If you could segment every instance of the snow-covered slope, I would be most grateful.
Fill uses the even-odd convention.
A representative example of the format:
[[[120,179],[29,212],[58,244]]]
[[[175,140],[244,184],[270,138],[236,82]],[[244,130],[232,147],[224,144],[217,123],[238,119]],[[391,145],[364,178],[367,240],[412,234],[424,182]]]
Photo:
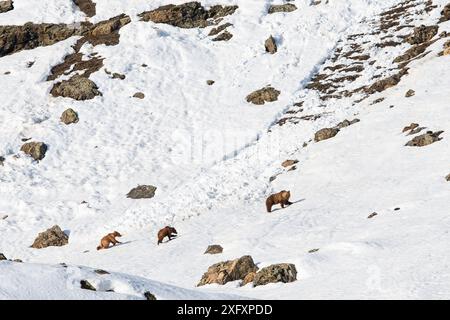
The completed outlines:
[[[412,46],[402,41],[417,25],[436,25],[446,1],[405,1],[413,5],[398,22],[406,27],[376,31],[384,17],[377,14],[404,1],[339,0],[312,5],[310,0],[292,1],[299,9],[289,13],[267,14],[268,6],[282,1],[203,1],[204,6],[237,4],[240,9],[223,20],[231,23],[232,40],[214,43],[208,35],[211,28],[182,29],[168,25],[139,21],[137,14],[169,3],[180,4],[185,1],[96,1],[96,15],[88,20],[95,23],[126,12],[132,21],[120,30],[120,43],[114,46],[85,44],[80,51],[87,56],[95,52],[104,59],[104,68],[90,76],[103,95],[83,102],[49,95],[54,81],[45,81],[52,67],[62,61],[78,38],[73,37],[53,45],[19,52],[0,58],[0,155],[6,159],[0,169],[0,220],[0,249],[6,256],[25,260],[26,264],[0,263],[11,284],[0,281],[0,298],[53,298],[56,290],[37,297],[32,271],[48,273],[45,282],[66,283],[67,274],[62,267],[27,264],[31,263],[82,265],[123,273],[116,279],[127,279],[128,287],[117,294],[64,290],[67,298],[124,298],[143,297],[140,289],[148,285],[160,299],[214,299],[244,297],[259,298],[450,298],[450,284],[448,244],[450,185],[444,178],[450,172],[447,130],[450,126],[449,100],[450,56],[438,56],[449,37],[436,35],[427,55],[408,64],[408,72],[395,87],[368,95],[360,91],[349,97],[328,98],[319,90],[307,88],[314,74],[328,74],[339,87],[338,92],[366,87],[399,71],[393,60]],[[294,263],[298,271],[297,282],[256,287],[235,283],[194,288],[210,264],[250,254],[260,268],[278,262]],[[15,9],[0,15],[0,25],[34,22],[71,23],[86,19],[70,1],[51,0],[31,11],[32,0],[15,0]],[[38,233],[55,224],[70,232],[69,245],[36,250],[29,247]],[[419,148],[404,146],[413,137],[401,132],[404,127],[414,122],[434,131],[444,130],[441,141]],[[246,103],[246,95],[269,84],[281,91],[278,101],[260,106]],[[291,190],[293,206],[265,213],[265,197],[282,189]],[[44,159],[38,163],[19,151],[24,138],[45,142],[50,147]],[[356,118],[361,121],[342,130],[332,139],[316,143],[311,140],[317,130]],[[158,186],[155,198],[142,200],[126,199],[125,194],[139,183]],[[115,229],[123,233],[123,244],[109,250],[95,251],[99,238]],[[339,82],[335,79],[346,73],[325,68],[339,64],[363,66],[356,80]],[[168,224],[175,226],[180,234],[176,240],[156,246],[156,231]],[[78,112],[80,121],[67,127],[59,121],[60,114],[70,106]],[[270,34],[275,37],[279,51],[273,55],[264,52],[264,42]],[[206,247],[216,242],[225,248],[222,255],[202,255]],[[280,166],[285,159],[297,159],[296,170],[288,171]],[[338,53],[351,51],[370,58],[361,61]],[[104,69],[126,75],[124,80],[111,79]],[[26,293],[14,291],[11,287],[18,281],[29,289]],[[389,38],[400,43],[392,47],[376,46]],[[449,21],[439,24],[439,34],[450,29]],[[146,94],[143,100],[131,98],[136,91]],[[414,97],[404,97],[408,89],[416,90]],[[205,83],[209,79],[216,81],[212,87]],[[288,119],[281,127],[278,120]],[[373,212],[379,215],[366,219]]]

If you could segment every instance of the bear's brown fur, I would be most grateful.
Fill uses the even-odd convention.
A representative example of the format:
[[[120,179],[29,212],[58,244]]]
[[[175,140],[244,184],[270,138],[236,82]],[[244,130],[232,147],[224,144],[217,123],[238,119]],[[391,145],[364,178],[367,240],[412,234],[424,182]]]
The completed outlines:
[[[288,191],[282,190],[281,192],[274,194],[270,195],[267,199],[266,202],[267,212],[271,213],[272,207],[273,205],[277,204],[281,204],[282,209],[286,205],[290,205],[293,203],[289,202],[290,195],[290,191]]]
[[[169,238],[169,242],[170,241],[173,234],[177,234],[177,232],[175,228],[168,226],[164,227],[166,228],[161,229],[158,233],[158,240],[157,244],[159,245],[166,236]]]
[[[110,233],[102,238],[100,244],[97,248],[97,250],[103,249],[107,249],[109,247],[110,243],[112,243],[114,247],[117,243],[121,243],[117,240],[116,241],[116,237],[120,237],[122,236],[119,232],[115,231],[112,233]]]

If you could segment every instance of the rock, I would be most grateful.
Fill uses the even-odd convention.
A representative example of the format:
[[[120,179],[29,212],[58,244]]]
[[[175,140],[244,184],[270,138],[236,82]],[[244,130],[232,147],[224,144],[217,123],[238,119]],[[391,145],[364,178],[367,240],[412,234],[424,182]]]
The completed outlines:
[[[419,124],[415,123],[411,123],[410,125],[403,128],[402,133],[416,129],[418,126],[419,128]]]
[[[406,92],[405,97],[409,98],[410,97],[411,97],[415,95],[415,91],[411,89]]]
[[[355,119],[351,120],[352,121],[346,119],[346,120],[343,121],[339,123],[336,127],[336,128],[341,129],[345,127],[347,127],[356,123],[360,122],[360,120],[359,119]]]
[[[217,5],[211,6],[209,10],[205,9],[200,2],[194,1],[179,5],[165,5],[154,10],[145,12],[138,15],[142,21],[151,21],[155,23],[163,23],[182,28],[197,28],[195,27],[204,28],[211,24],[210,19],[217,19],[234,13],[239,6],[225,6]]]
[[[100,269],[97,269],[93,271],[96,272],[94,273],[101,275],[103,275],[110,274],[110,273],[104,270]]]
[[[313,139],[317,142],[319,142],[323,140],[329,139],[335,136],[336,136],[339,131],[339,129],[337,128],[323,128],[315,133],[315,138]]]
[[[76,123],[79,121],[78,115],[73,109],[69,108],[63,112],[60,118],[61,122],[62,122],[67,125],[71,124]]]
[[[442,131],[435,132],[429,131],[428,132],[422,135],[415,137],[410,141],[406,143],[406,147],[407,146],[421,147],[426,146],[438,141],[442,140],[443,139],[438,136],[444,132]]]
[[[265,48],[266,52],[270,53],[271,54],[275,54],[277,51],[277,46],[275,40],[272,35],[265,41]]]
[[[5,1],[0,1],[0,13],[4,13],[14,9],[13,2],[12,0],[7,0]]]
[[[447,4],[441,12],[441,17],[439,21],[441,23],[450,20],[450,3],[448,4]]]
[[[96,288],[86,280],[81,280],[80,283],[80,287],[83,289],[87,290],[96,291]]]
[[[22,263],[24,262],[20,259],[15,259],[11,261],[18,263]]]
[[[297,9],[296,5],[287,3],[289,4],[277,5],[271,5],[269,8],[268,13],[271,14],[281,12],[291,12],[297,10]]]
[[[86,14],[87,17],[91,17],[95,16],[96,12],[96,4],[91,0],[73,0],[74,4],[78,6],[81,11]]]
[[[207,85],[211,86],[216,82],[212,80],[207,80],[207,83],[206,81]]]
[[[405,39],[408,43],[412,45],[416,45],[424,43],[430,41],[438,32],[439,27],[437,25],[431,26],[427,26],[421,25],[421,26],[414,28],[414,30],[412,34]]]
[[[146,300],[157,300],[157,298],[151,293],[147,291],[147,292],[144,293],[144,298],[145,296]]]
[[[212,39],[212,41],[228,41],[234,36],[231,33],[225,30],[225,31],[218,35],[216,38]]]
[[[118,73],[113,73],[112,75],[112,79],[118,79],[123,80],[127,77],[125,75]]]
[[[319,251],[321,249],[316,248],[314,249],[312,249],[307,252],[309,253],[314,253]]]
[[[386,90],[397,85],[400,81],[402,77],[408,74],[408,70],[407,68],[403,68],[397,73],[393,75],[378,81],[377,81],[370,86],[364,89],[365,93],[372,94],[377,92],[381,92]]]
[[[248,284],[248,283],[252,283],[253,282],[256,275],[256,272],[251,272],[247,274],[244,278],[241,284],[240,285],[240,286],[244,286]]]
[[[127,194],[127,198],[136,199],[153,198],[157,189],[157,187],[150,185],[139,185],[138,187],[134,188]]]
[[[234,24],[229,23],[225,23],[215,28],[212,28],[208,35],[209,36],[214,36],[225,30],[227,28],[233,25]]]
[[[209,267],[207,272],[203,275],[200,281],[196,286],[202,286],[208,284],[216,283],[222,285],[226,284],[227,282],[239,280],[243,280],[249,273],[258,271],[258,267],[255,265],[251,256],[243,256],[243,257],[233,260],[218,263],[213,265]]]
[[[450,181],[450,174],[448,174],[445,179],[447,180],[445,181]]]
[[[278,100],[278,96],[279,96],[281,92],[275,89],[270,86],[257,90],[253,92],[246,97],[247,102],[252,103],[256,105],[263,105],[267,102],[273,102]]]
[[[26,154],[32,157],[35,161],[41,160],[44,158],[47,150],[47,146],[45,143],[41,142],[30,142],[23,144],[20,150]]]
[[[33,248],[40,249],[45,248],[51,246],[63,246],[68,244],[68,236],[61,230],[59,226],[56,225],[51,228],[39,234],[38,236],[31,247]]]
[[[297,271],[294,264],[282,263],[284,264],[275,264],[264,268],[257,272],[253,282],[254,287],[271,283],[275,283],[279,282],[286,283],[293,282],[297,280]]]
[[[141,92],[138,92],[133,95],[134,98],[143,99],[145,98],[145,94]]]
[[[0,261],[4,261],[7,260],[7,259],[3,253],[0,253]]]
[[[222,246],[218,245],[209,245],[204,254],[219,254],[223,252],[223,250]]]
[[[370,219],[376,216],[377,215],[379,214],[375,212],[372,213],[366,218]]]
[[[285,160],[281,165],[286,168],[298,163],[300,161],[296,160]]]
[[[92,99],[96,96],[102,95],[98,89],[97,85],[89,79],[79,75],[75,75],[71,79],[62,81],[55,84],[50,92],[54,97],[64,97],[71,98],[77,100],[87,100]]]
[[[6,159],[2,156],[0,156],[0,166],[4,166],[4,162]]]

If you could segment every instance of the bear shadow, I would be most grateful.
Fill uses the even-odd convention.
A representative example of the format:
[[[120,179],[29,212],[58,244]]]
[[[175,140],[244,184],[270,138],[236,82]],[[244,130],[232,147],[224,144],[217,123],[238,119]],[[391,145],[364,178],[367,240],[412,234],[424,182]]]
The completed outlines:
[[[274,209],[272,209],[271,213],[272,213],[279,210],[285,209],[292,206],[293,205],[304,201],[307,199],[302,198],[304,199],[302,199],[295,201],[291,202],[291,204],[287,206],[285,206],[285,208],[278,207]]]

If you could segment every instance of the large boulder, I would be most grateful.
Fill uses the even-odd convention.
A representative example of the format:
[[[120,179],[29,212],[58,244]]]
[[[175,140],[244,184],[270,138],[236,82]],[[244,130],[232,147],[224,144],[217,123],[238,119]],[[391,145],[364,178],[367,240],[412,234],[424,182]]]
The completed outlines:
[[[7,0],[5,1],[0,1],[0,13],[4,13],[14,9],[13,2],[12,0]]]
[[[436,25],[431,26],[427,26],[421,25],[421,26],[414,28],[413,33],[405,39],[407,40],[405,41],[412,45],[422,44],[422,43],[430,41],[438,32],[439,27]]]
[[[59,226],[56,225],[51,228],[47,230],[44,232],[40,233],[31,246],[33,248],[40,249],[45,248],[51,246],[63,246],[67,244],[68,244],[68,236],[63,232]]]
[[[214,283],[218,284],[223,285],[230,281],[243,280],[248,274],[252,272],[256,272],[258,268],[254,263],[252,257],[247,255],[237,259],[218,263],[213,265],[209,267],[207,272],[203,275],[200,281],[197,286],[201,286]]]
[[[22,145],[21,150],[21,151],[30,156],[35,160],[42,160],[45,156],[47,150],[47,146],[45,143],[41,142],[29,142]]]
[[[315,133],[314,141],[319,142],[323,140],[329,139],[337,135],[340,130],[337,128],[323,128]]]
[[[139,185],[138,187],[134,188],[127,194],[127,198],[136,199],[154,198],[157,187],[150,185]]]
[[[101,93],[98,89],[97,85],[89,79],[79,75],[75,75],[71,79],[62,81],[55,84],[50,92],[54,97],[64,97],[71,98],[77,100],[87,100],[92,99],[96,96],[101,95]]]
[[[279,96],[281,92],[277,90],[270,86],[267,86],[267,87],[257,90],[253,92],[246,97],[247,102],[252,103],[256,105],[263,105],[267,102],[273,102],[278,100],[278,96]]]
[[[293,4],[287,3],[289,4],[275,5],[271,5],[269,8],[268,13],[271,14],[281,12],[291,12],[297,10],[297,8],[295,4]]]
[[[414,137],[413,139],[406,143],[406,146],[419,147],[421,147],[429,145],[433,143],[441,140],[442,138],[438,137],[443,133],[443,131],[431,132],[433,131],[428,131],[427,133]]]
[[[295,265],[291,264],[284,263],[282,264],[275,264],[264,268],[257,272],[254,278],[253,283],[255,287],[261,285],[265,285],[269,283],[275,283],[279,282],[286,283],[293,282],[297,280],[297,271]]]
[[[163,6],[151,11],[144,12],[138,15],[143,21],[151,21],[155,23],[163,23],[182,28],[194,28],[198,27],[203,28],[211,24],[210,19],[217,19],[234,13],[238,6],[225,6],[217,5],[213,6],[208,10],[203,7],[200,2],[193,1],[179,5],[172,5],[172,4]]]
[[[219,245],[209,245],[204,253],[205,254],[219,254],[223,252],[223,247]]]

